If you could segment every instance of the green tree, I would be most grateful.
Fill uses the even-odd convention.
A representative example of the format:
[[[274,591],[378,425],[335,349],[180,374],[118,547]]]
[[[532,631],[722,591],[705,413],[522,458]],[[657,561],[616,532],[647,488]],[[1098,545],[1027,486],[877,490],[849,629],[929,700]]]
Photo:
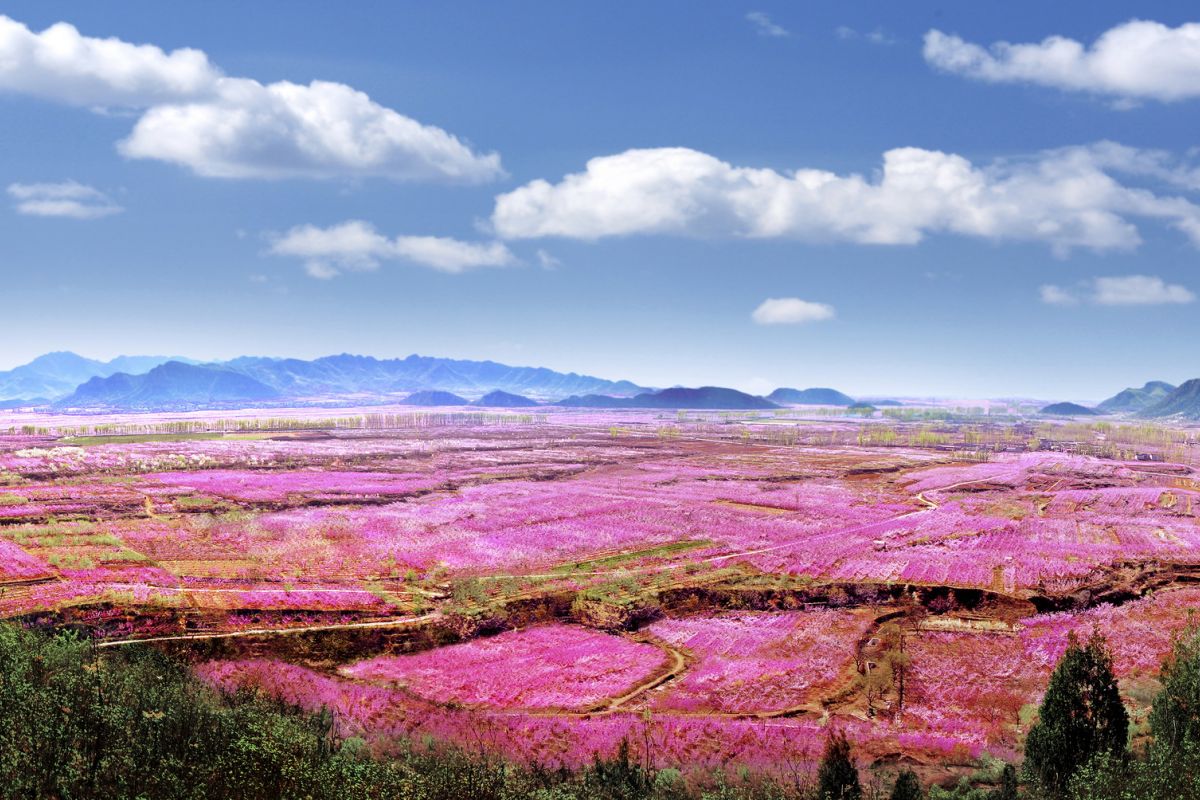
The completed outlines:
[[[850,744],[842,732],[831,733],[826,742],[823,756],[818,771],[818,793],[820,800],[862,800],[862,790],[857,770],[853,762]]]
[[[1200,743],[1200,624],[1190,621],[1188,626],[1176,637],[1172,652],[1163,665],[1161,673],[1162,690],[1153,700],[1150,722],[1156,745],[1178,750],[1186,743]]]
[[[989,800],[1018,800],[1018,782],[1016,769],[1010,764],[1006,764],[1001,771],[1000,782],[1000,786],[990,794]]]
[[[1095,755],[1103,753],[1118,757],[1125,753],[1128,730],[1128,715],[1122,703],[1112,668],[1111,656],[1100,634],[1094,633],[1084,645],[1071,633],[1068,647],[1051,676],[1039,713],[1038,722],[1030,729],[1025,748],[1025,771],[1028,778],[1051,796],[1063,796],[1075,772]]]
[[[923,800],[924,795],[917,776],[912,770],[904,770],[898,775],[890,795],[890,800]]]

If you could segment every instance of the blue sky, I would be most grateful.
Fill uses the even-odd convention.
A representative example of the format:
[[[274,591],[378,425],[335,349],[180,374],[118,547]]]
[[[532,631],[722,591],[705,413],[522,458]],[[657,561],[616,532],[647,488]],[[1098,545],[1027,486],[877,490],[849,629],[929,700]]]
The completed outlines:
[[[1101,398],[1127,385],[1200,376],[1196,359],[1200,178],[1196,160],[1200,55],[1189,43],[1187,3],[859,3],[447,4],[286,2],[118,3],[5,2],[0,65],[0,261],[5,309],[0,368],[58,348],[106,358],[121,353],[177,353],[205,359],[254,354],[308,357],[346,351],[386,357],[420,353],[546,366],[657,385],[715,383],[764,392],[777,385],[830,385],[855,394]],[[41,33],[60,21],[78,30],[74,49]],[[1040,45],[1050,35],[1077,40],[1082,50]],[[161,47],[157,56],[121,43]],[[311,129],[295,120],[320,115]]]

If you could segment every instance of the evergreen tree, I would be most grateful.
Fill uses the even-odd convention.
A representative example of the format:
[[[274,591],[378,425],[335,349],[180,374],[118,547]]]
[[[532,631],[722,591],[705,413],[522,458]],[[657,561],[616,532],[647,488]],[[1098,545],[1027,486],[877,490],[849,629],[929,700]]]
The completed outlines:
[[[850,744],[843,733],[839,732],[830,735],[826,742],[825,749],[818,773],[818,793],[821,800],[862,800],[862,791],[857,770],[852,760]]]
[[[1031,729],[1026,741],[1025,771],[1028,778],[1052,796],[1061,796],[1066,790],[1073,774],[1094,756],[1101,753],[1117,756],[1125,754],[1129,718],[1120,697],[1110,655],[1101,637],[1095,633],[1084,645],[1071,633],[1068,648],[1052,674],[1039,713],[1039,720]]]
[[[904,770],[898,775],[890,796],[890,800],[923,800],[924,795],[916,774],[910,770]]]
[[[1010,764],[1006,764],[1001,773],[1001,779],[1000,786],[990,794],[989,800],[1018,800],[1018,785],[1016,769]]]
[[[1154,698],[1150,722],[1156,746],[1164,746],[1173,751],[1181,749],[1185,743],[1200,744],[1200,625],[1192,622],[1176,637],[1172,653],[1164,663],[1161,674],[1162,691]]]

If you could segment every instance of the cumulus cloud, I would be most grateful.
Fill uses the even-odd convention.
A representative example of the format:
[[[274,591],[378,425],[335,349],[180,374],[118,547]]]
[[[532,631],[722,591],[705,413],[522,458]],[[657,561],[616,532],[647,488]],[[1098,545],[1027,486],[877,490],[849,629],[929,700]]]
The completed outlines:
[[[1113,96],[1126,99],[1152,99],[1169,102],[1200,96],[1200,23],[1187,23],[1174,28],[1152,21],[1132,20],[1107,30],[1091,46],[1063,36],[1051,36],[1037,43],[1016,44],[1003,41],[984,47],[935,29],[925,34],[924,57],[929,64],[943,71],[993,83],[1026,83]]]
[[[83,36],[70,24],[59,23],[37,34],[16,21],[0,15],[0,89],[69,104],[96,108],[119,107],[143,111],[130,135],[119,144],[120,152],[130,158],[161,160],[181,165],[200,175],[230,178],[348,178],[376,176],[399,180],[487,181],[503,175],[498,154],[478,153],[455,136],[435,126],[426,125],[376,103],[365,94],[343,84],[316,80],[307,86],[284,81],[264,85],[252,79],[225,76],[200,50],[182,49],[168,53],[157,47]]]
[[[0,89],[25,93],[67,104],[85,106],[108,106],[142,108],[160,102],[196,96],[210,92],[220,77],[220,72],[211,65],[203,52],[192,49],[180,49],[168,53],[153,45],[136,45],[113,38],[86,37],[68,23],[58,23],[38,33],[7,17],[0,15]]]
[[[790,32],[785,28],[775,23],[765,12],[757,11],[753,11],[746,14],[746,19],[752,24],[759,35],[769,37],[785,37],[790,36]]]
[[[915,244],[931,233],[948,233],[987,239],[1044,242],[1061,254],[1078,247],[1102,250],[1135,248],[1142,240],[1132,218],[1157,218],[1179,229],[1200,245],[1200,207],[1183,198],[1123,184],[1111,175],[1126,169],[1091,148],[1068,148],[977,166],[960,155],[906,146],[885,152],[881,171],[871,178],[808,168],[782,173],[772,169],[734,166],[705,153],[685,148],[639,149],[589,160],[583,172],[566,175],[558,184],[539,179],[497,197],[492,217],[493,227],[502,238],[565,237],[588,240],[634,234],[670,234],[703,237],[790,238],[806,241],[844,241],[869,244]]]
[[[92,187],[73,181],[67,181],[58,183],[10,184],[6,191],[15,201],[16,210],[21,214],[48,217],[64,217],[78,219],[94,219],[120,213],[124,209],[102,192]]]
[[[1085,303],[1106,306],[1134,306],[1190,304],[1196,300],[1196,294],[1182,285],[1167,283],[1159,277],[1140,275],[1128,276],[1100,277],[1084,281],[1071,288],[1049,285],[1042,286],[1040,290],[1042,301],[1047,304],[1069,306]]]
[[[835,317],[835,310],[831,305],[793,298],[770,298],[762,302],[751,314],[753,321],[761,325],[800,324],[829,320]]]
[[[176,163],[204,176],[231,178],[323,178],[380,176],[400,180],[452,180],[477,183],[503,174],[497,154],[477,155],[455,137],[439,128],[422,124],[372,101],[367,95],[343,84],[320,81],[300,85],[284,81],[265,85],[249,79],[223,79],[215,97],[207,100],[151,107],[138,121],[129,137],[119,143],[120,152],[130,158],[156,159]]]
[[[517,260],[503,243],[472,243],[445,237],[423,236],[399,236],[390,238],[378,233],[371,224],[356,219],[336,225],[323,228],[311,225],[298,226],[272,239],[270,250],[271,254],[303,258],[306,272],[312,277],[324,279],[335,277],[345,271],[367,271],[377,269],[382,260],[402,260],[449,273],[459,273],[473,268],[503,266],[515,264]]]

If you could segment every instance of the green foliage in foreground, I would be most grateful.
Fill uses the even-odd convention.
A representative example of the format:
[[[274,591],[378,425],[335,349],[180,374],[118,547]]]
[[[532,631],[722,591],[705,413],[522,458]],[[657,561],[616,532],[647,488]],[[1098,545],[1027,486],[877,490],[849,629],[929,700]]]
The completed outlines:
[[[0,623],[0,798],[79,800],[86,798],[154,800],[161,798],[348,800],[359,798],[402,798],[406,800],[675,800],[779,800],[804,796],[773,785],[718,786],[704,791],[689,790],[676,770],[648,771],[629,757],[627,747],[612,761],[600,761],[578,773],[520,768],[446,749],[414,748],[386,756],[373,755],[361,740],[339,740],[328,714],[306,714],[254,695],[225,696],[204,686],[181,664],[150,648],[134,647],[101,652],[71,634],[47,635]]]
[[[715,774],[703,789],[688,785],[677,770],[647,770],[624,748],[613,758],[576,773],[513,766],[447,749],[409,748],[382,757],[360,740],[340,740],[328,714],[306,714],[258,696],[225,696],[200,684],[185,666],[153,650],[137,647],[101,653],[71,634],[47,635],[0,623],[0,799],[76,799],[243,798],[457,800],[819,800],[830,798],[961,800],[1010,800],[1066,797],[1079,800],[1200,800],[1200,626],[1190,626],[1179,638],[1162,674],[1163,691],[1154,699],[1151,728],[1155,740],[1138,757],[1115,745],[1123,716],[1111,703],[1111,669],[1101,642],[1075,643],[1055,672],[1059,684],[1040,709],[1039,729],[1071,731],[1081,718],[1100,734],[1085,733],[1083,741],[1099,743],[1087,760],[1072,766],[1064,788],[1031,785],[1019,791],[1016,769],[1006,764],[990,789],[975,788],[965,781],[950,790],[931,785],[925,795],[915,774],[904,771],[886,789],[877,781],[860,784],[850,743],[838,735],[831,736],[814,785],[785,785],[739,780],[728,786]],[[1045,733],[1041,742],[1055,755],[1061,744]]]
[[[1096,633],[1085,643],[1078,642],[1072,633],[1067,649],[1052,674],[1039,713],[1039,720],[1030,731],[1026,743],[1025,771],[1028,778],[1051,796],[1061,796],[1081,766],[1097,755],[1119,758],[1124,756],[1128,735],[1128,715],[1123,705],[1112,669],[1112,658],[1103,640]]]

